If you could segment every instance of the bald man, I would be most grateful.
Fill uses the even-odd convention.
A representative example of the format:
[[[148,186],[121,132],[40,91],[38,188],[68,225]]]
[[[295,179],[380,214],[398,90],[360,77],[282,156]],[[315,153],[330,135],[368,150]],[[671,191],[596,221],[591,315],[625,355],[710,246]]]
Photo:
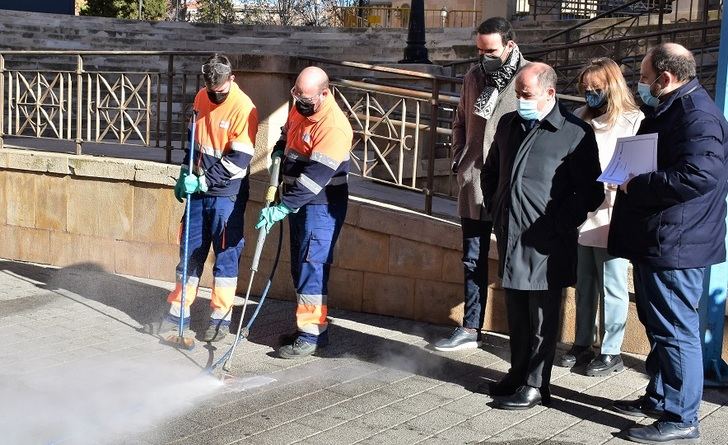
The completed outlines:
[[[585,221],[588,212],[596,210],[604,199],[603,185],[597,179],[601,172],[596,141],[592,128],[560,106],[556,97],[556,74],[551,67],[542,63],[531,63],[520,70],[515,80],[515,91],[518,98],[517,111],[506,114],[499,121],[481,176],[485,206],[493,217],[499,257],[499,273],[504,289],[510,337],[511,369],[501,381],[490,386],[489,391],[498,408],[513,410],[527,409],[550,402],[549,384],[556,347],[563,289],[575,284],[578,228]]]
[[[327,320],[327,284],[330,265],[333,260],[333,250],[346,215],[348,198],[347,178],[353,133],[350,123],[337,104],[329,87],[328,75],[318,67],[307,67],[300,73],[291,92],[295,105],[290,111],[280,139],[274,148],[272,156],[282,158],[283,190],[280,203],[262,210],[256,227],[269,231],[275,223],[289,215],[290,235],[291,271],[296,291],[298,305],[296,311],[297,332],[278,350],[280,358],[291,359],[309,356],[328,343]]]
[[[725,225],[728,170],[728,123],[696,77],[696,65],[692,54],[679,44],[667,43],[651,49],[641,63],[638,91],[643,103],[644,119],[637,134],[658,134],[657,170],[635,176],[619,186],[611,221],[608,248],[610,254],[630,259],[633,264],[636,306],[639,318],[645,327],[651,347],[645,366],[650,379],[644,395],[636,400],[614,402],[614,410],[636,417],[657,417],[653,425],[637,425],[626,432],[627,439],[643,443],[695,443],[699,442],[698,413],[703,385],[703,363],[697,310],[702,292],[705,268],[725,260]]]

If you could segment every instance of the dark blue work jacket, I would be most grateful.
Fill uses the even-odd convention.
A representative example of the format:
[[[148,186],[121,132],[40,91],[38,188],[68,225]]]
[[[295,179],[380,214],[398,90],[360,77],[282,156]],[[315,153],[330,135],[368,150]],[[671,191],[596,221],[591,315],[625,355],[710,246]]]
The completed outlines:
[[[642,107],[646,115],[637,134],[658,133],[657,171],[635,176],[627,185],[627,193],[618,190],[610,227],[608,246],[610,254],[664,269],[678,269],[702,267],[725,261],[725,242],[726,194],[728,190],[728,122],[696,78],[678,89],[664,102],[655,108]]]

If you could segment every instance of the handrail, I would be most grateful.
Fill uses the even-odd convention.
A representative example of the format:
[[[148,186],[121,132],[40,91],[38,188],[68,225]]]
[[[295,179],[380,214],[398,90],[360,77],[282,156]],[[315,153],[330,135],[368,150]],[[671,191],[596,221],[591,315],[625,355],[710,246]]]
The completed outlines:
[[[456,83],[461,83],[462,79],[455,77],[446,76],[426,73],[415,71],[401,69],[363,63],[346,61],[336,61],[328,59],[311,56],[299,56],[297,59],[339,66],[343,66],[363,69],[373,71],[382,72],[410,77]]]
[[[133,56],[138,55],[142,56],[155,55],[163,55],[167,56],[172,55],[212,55],[215,51],[133,51],[111,50],[4,50],[0,49],[0,54],[7,55],[114,55]]]
[[[433,93],[426,91],[418,91],[407,88],[366,82],[335,78],[332,81],[341,85],[357,89],[368,91],[377,92],[415,99],[422,100],[428,100],[433,98]],[[457,106],[459,103],[459,95],[449,94],[443,94],[441,91],[437,99],[439,102]]]
[[[592,46],[600,46],[606,44],[623,41],[634,40],[636,36],[622,36],[613,38],[595,41],[573,43],[526,51],[522,53],[524,57],[537,56],[541,56],[556,51],[587,47]],[[657,37],[672,34],[686,32],[705,31],[720,28],[720,23],[714,24],[703,25],[695,27],[675,28],[667,30],[657,31],[641,34],[637,37],[641,39],[651,37]],[[450,67],[460,65],[471,64],[477,62],[480,58],[474,57],[472,58],[464,59],[443,64],[442,67]]]
[[[531,55],[544,55],[555,51],[595,46],[624,41],[633,40],[637,37],[640,39],[684,32],[706,31],[712,29],[719,29],[721,25],[719,22],[712,24],[686,28],[675,28],[668,30],[657,31],[648,33],[643,33],[638,36],[624,36],[603,40],[587,42],[582,42],[562,45],[555,47],[545,48],[538,50],[534,50],[523,53],[524,56]]]
[[[552,34],[541,40],[544,42],[548,41],[563,34],[570,32],[574,30],[606,16],[612,14],[628,7],[634,4],[641,2],[643,0],[631,0],[631,1],[611,9],[598,15],[594,17],[566,28],[562,30]]]

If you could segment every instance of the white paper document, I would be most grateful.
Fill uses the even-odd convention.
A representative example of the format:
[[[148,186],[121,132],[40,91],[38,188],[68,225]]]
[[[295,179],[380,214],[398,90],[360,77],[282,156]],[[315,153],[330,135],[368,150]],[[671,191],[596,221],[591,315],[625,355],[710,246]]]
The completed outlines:
[[[614,153],[608,165],[597,180],[609,184],[621,185],[632,175],[637,175],[654,171],[657,169],[657,148],[658,134],[656,133],[628,137],[618,138]]]

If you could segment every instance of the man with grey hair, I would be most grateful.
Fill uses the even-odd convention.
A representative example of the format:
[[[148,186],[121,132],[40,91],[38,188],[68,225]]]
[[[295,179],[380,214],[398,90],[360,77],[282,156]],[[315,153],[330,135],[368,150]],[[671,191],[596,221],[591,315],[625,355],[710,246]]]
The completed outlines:
[[[725,260],[725,233],[728,145],[728,122],[696,78],[695,60],[689,50],[677,44],[667,43],[651,49],[641,63],[638,91],[644,104],[645,117],[637,134],[658,134],[657,170],[630,178],[619,187],[610,227],[608,250],[610,254],[630,259],[634,270],[635,298],[638,315],[652,347],[645,363],[650,380],[644,395],[636,400],[614,402],[614,410],[635,417],[656,417],[657,421],[651,425],[638,425],[627,430],[626,438],[639,443],[695,443],[699,442],[698,414],[703,384],[703,363],[697,310],[702,292],[705,268]]]
[[[531,63],[520,70],[516,78],[517,111],[504,115],[500,120],[481,175],[485,206],[493,217],[499,257],[499,273],[504,287],[510,337],[511,369],[501,381],[490,386],[490,394],[496,401],[496,406],[503,409],[527,409],[539,404],[547,405],[550,401],[549,381],[556,348],[563,289],[576,283],[577,229],[585,221],[588,212],[596,210],[604,199],[603,185],[597,179],[601,172],[597,144],[592,128],[560,105],[556,97],[556,75],[552,67],[542,63]]]

